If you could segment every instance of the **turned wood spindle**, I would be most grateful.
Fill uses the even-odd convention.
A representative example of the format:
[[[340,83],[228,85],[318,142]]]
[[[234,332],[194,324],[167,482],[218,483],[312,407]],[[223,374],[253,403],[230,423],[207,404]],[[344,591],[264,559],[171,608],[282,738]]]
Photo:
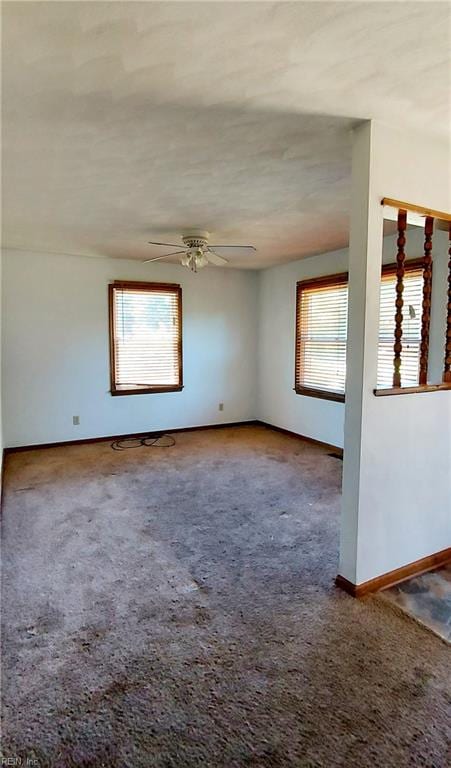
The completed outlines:
[[[448,291],[447,316],[445,350],[445,358],[443,380],[446,383],[451,383],[451,221],[449,227],[449,237],[450,245],[448,253],[449,253],[448,276]]]
[[[393,378],[393,387],[397,388],[401,386],[401,374],[400,370],[401,366],[402,339],[403,303],[404,277],[405,270],[404,266],[406,241],[405,234],[407,223],[407,210],[398,210],[398,229],[397,248],[398,248],[396,260],[397,267],[396,272],[396,299],[395,304],[396,308],[394,338],[395,336],[394,349],[394,356],[393,363],[394,367]]]
[[[422,319],[420,351],[419,378],[419,385],[427,385],[429,342],[429,338],[431,307],[432,279],[432,243],[433,225],[434,221],[433,217],[427,216],[425,222],[424,233],[425,237],[424,244],[423,277]]]

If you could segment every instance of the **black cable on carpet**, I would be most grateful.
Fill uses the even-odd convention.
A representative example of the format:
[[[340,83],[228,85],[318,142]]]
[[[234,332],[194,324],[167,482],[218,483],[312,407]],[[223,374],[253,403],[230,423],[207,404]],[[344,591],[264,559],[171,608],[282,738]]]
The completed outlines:
[[[114,450],[120,451],[133,448],[144,447],[154,447],[167,448],[175,445],[175,438],[168,434],[150,433],[140,437],[116,440],[111,443],[111,448]]]

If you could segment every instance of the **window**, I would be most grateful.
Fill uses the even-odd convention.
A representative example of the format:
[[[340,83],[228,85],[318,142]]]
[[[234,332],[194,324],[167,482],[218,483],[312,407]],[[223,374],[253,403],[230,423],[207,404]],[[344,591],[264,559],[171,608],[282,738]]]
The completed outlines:
[[[419,371],[422,317],[423,281],[423,271],[421,265],[407,265],[404,277],[403,304],[402,347],[400,372],[402,387],[415,386],[419,385]],[[396,294],[396,267],[390,267],[383,270],[380,295],[380,317],[377,380],[377,389],[389,388],[393,386],[394,331],[395,323],[394,319]]]
[[[347,274],[297,283],[296,355],[295,372],[295,389],[297,393],[343,401],[345,389],[348,294]]]
[[[182,389],[182,299],[180,286],[175,284],[130,282],[115,282],[109,286],[110,342],[111,374],[111,394],[115,395],[178,391]]]
[[[345,391],[348,291],[348,275],[344,274],[297,283],[295,391],[301,394],[343,401]],[[405,263],[402,349],[401,358],[401,379],[403,387],[417,386],[419,382],[419,372],[422,318],[423,272],[421,260],[413,260]],[[380,303],[380,320],[377,381],[377,388],[389,388],[393,386],[393,371],[396,283],[396,265],[383,267],[381,280]]]

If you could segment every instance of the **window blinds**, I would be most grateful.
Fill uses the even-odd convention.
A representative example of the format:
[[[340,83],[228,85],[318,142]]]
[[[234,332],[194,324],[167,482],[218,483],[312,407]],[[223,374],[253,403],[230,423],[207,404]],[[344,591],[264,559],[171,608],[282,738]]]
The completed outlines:
[[[296,391],[310,390],[317,393],[343,395],[345,391],[348,295],[347,274],[325,279],[300,282],[297,287],[297,309],[295,387]],[[417,262],[413,265],[405,264],[403,300],[403,328],[401,362],[401,386],[406,387],[419,385],[419,373],[422,315],[423,277],[422,266]],[[380,298],[380,315],[377,380],[377,388],[391,388],[393,384],[394,333],[395,327],[396,273],[394,267],[385,268],[381,279]]]
[[[409,268],[406,264],[406,270],[404,276],[402,337],[401,368],[401,386],[417,386],[419,382],[419,372],[421,333],[423,282],[423,272],[421,267]],[[379,342],[378,355],[377,388],[389,388],[393,387],[394,330],[395,324],[396,272],[390,271],[383,274],[381,283],[380,298]]]
[[[170,286],[154,284],[125,284],[112,285],[113,310],[112,314],[114,358],[113,363],[114,379],[113,386],[119,390],[165,388],[175,388],[181,385],[181,292],[179,286]]]
[[[304,286],[298,284],[298,299],[296,373],[296,388],[303,387],[332,393],[345,394],[348,291],[346,275],[329,283],[314,283]]]

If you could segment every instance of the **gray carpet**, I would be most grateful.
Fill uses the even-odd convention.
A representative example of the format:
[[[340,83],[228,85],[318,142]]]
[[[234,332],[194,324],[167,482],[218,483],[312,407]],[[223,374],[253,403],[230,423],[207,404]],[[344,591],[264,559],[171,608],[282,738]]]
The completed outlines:
[[[448,648],[439,639],[374,596],[358,602],[334,587],[337,566],[341,463],[321,448],[259,426],[176,434],[176,447],[112,451],[107,443],[17,453],[7,457],[3,522],[3,675],[4,755],[36,759],[35,766],[60,766],[253,768],[410,767],[444,768],[448,763],[447,745],[450,683]]]

